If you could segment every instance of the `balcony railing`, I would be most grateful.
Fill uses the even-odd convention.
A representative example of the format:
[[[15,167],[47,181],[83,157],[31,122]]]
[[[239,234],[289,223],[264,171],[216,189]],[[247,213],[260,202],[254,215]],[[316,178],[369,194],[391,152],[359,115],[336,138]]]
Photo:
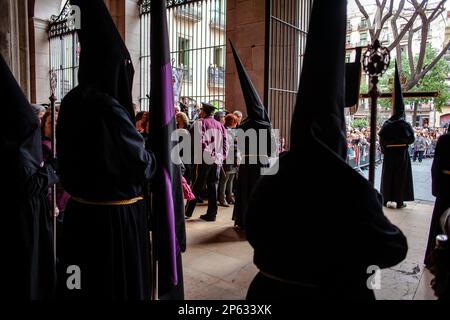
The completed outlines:
[[[351,24],[347,24],[346,32],[349,33],[351,33],[353,30],[353,28]]]
[[[389,38],[387,39],[383,39],[381,42],[382,46],[388,46],[390,43],[390,39]]]
[[[196,5],[190,5],[188,6],[181,6],[176,8],[175,13],[178,17],[186,18],[189,20],[196,22],[201,21],[202,17],[202,11],[200,6]]]
[[[183,70],[183,76],[184,82],[189,82],[189,83],[193,82],[193,70],[187,66],[182,65],[178,67],[180,68],[179,69]]]
[[[356,47],[364,47],[368,46],[368,42],[367,40],[363,40],[361,41],[356,43],[355,46]]]
[[[366,22],[362,22],[358,24],[358,30],[360,31],[364,30],[368,30],[368,23]]]
[[[223,11],[217,10],[211,10],[211,13],[210,26],[217,29],[224,30],[226,25],[226,19],[225,14]]]
[[[225,79],[225,68],[221,66],[210,66],[208,69],[208,86],[211,87],[224,87]]]

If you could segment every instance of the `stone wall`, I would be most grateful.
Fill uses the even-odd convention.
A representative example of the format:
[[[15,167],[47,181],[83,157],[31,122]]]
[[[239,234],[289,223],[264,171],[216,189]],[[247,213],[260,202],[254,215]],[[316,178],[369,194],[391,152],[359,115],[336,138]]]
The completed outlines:
[[[11,65],[10,37],[11,36],[10,29],[10,11],[9,0],[0,0],[0,52],[8,64]]]
[[[124,6],[125,20],[124,30],[125,40],[126,44],[131,56],[135,71],[135,75],[133,85],[133,99],[135,104],[139,107],[140,87],[141,80],[140,73],[140,23],[139,8],[138,6],[139,0],[125,0],[125,8]]]
[[[227,38],[232,41],[262,100],[264,99],[265,36],[265,5],[266,1],[260,0],[227,0]],[[231,47],[227,44],[226,75],[226,103],[228,111],[240,110],[246,113],[245,106],[232,52]]]
[[[28,35],[27,12],[27,0],[0,0],[0,51],[3,56],[10,67],[17,80],[20,84],[25,94],[29,96],[30,87],[29,78],[29,56]]]

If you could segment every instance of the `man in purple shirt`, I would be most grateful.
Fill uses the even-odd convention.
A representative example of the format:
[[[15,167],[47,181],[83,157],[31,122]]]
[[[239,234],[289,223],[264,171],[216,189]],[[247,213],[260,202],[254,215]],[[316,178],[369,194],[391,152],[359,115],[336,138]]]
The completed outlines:
[[[208,209],[206,213],[199,218],[207,221],[215,221],[218,209],[217,202],[217,186],[219,179],[220,169],[227,156],[228,148],[227,135],[226,130],[222,124],[213,118],[215,109],[213,105],[202,102],[202,107],[199,120],[193,125],[193,134],[191,138],[196,139],[200,139],[201,145],[201,160],[199,161],[199,152],[194,149],[197,166],[197,173],[192,192],[198,197],[204,187],[205,183],[207,184],[208,194]],[[186,208],[186,218],[190,218],[192,215],[197,203],[196,199],[188,201]],[[199,142],[194,141],[194,144]]]

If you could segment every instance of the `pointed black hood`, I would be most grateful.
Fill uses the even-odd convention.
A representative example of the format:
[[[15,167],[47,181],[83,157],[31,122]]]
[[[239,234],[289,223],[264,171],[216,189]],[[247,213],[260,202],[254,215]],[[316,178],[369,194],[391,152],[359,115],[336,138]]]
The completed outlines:
[[[291,128],[291,150],[304,150],[310,143],[318,143],[325,146],[345,160],[347,152],[344,115],[345,99],[345,45],[347,0],[320,1],[314,1],[312,12],[298,95]]]
[[[395,63],[395,85],[393,95],[394,93],[393,110],[393,114],[391,118],[389,119],[394,120],[404,120],[405,118],[405,107],[403,97],[403,92],[402,90],[400,78],[398,70],[397,61]]]
[[[130,55],[123,41],[103,0],[71,0],[71,4],[79,6],[81,13],[81,27],[79,34],[81,47],[79,73],[78,77],[80,85],[89,85],[113,97],[123,106],[128,110],[133,121],[134,119],[134,111],[132,99],[132,90],[134,71]]]
[[[400,79],[398,70],[396,62],[395,67],[395,83],[393,95],[394,95],[393,110],[393,114],[383,125],[379,133],[381,146],[384,146],[398,144],[406,144],[408,145],[414,142],[414,132],[411,125],[406,120],[405,109]]]
[[[34,172],[41,167],[42,159],[42,152],[40,128],[38,119],[5,61],[0,53],[0,93],[2,108],[2,116],[6,119],[0,127],[1,133],[1,147],[4,156],[11,160],[13,165],[17,164],[25,168],[29,171]]]
[[[345,88],[346,96],[345,94],[346,100],[345,98],[346,104],[346,108],[352,108],[357,107],[359,103],[360,89],[361,78],[362,66],[361,61],[362,51],[362,47],[356,48],[356,53],[355,62],[346,63],[345,80]]]
[[[245,101],[247,110],[247,119],[244,120],[243,123],[250,121],[257,123],[259,128],[264,127],[271,128],[271,123],[268,114],[248,74],[242,63],[238,54],[233,44],[230,39],[230,43],[232,50],[239,78],[240,79],[241,87]]]

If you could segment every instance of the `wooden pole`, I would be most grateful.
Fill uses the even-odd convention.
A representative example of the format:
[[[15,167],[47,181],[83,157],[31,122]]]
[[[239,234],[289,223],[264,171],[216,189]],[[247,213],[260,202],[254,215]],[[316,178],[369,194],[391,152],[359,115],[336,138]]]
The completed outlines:
[[[378,82],[378,76],[371,77],[372,87],[370,91],[371,101],[371,105],[370,134],[370,147],[369,170],[369,181],[374,187],[375,183],[375,168],[376,158],[377,126],[377,104],[379,93],[377,86]]]
[[[369,181],[374,188],[375,183],[375,169],[377,146],[377,104],[380,93],[377,86],[379,79],[379,77],[383,75],[389,66],[390,58],[388,49],[380,46],[378,39],[375,39],[373,43],[369,48],[364,55],[364,71],[370,76],[371,84],[370,92],[371,104],[370,137],[370,146],[369,169]]]
[[[52,155],[55,160],[56,158],[56,104],[55,106],[56,98],[55,94],[56,84],[56,74],[53,70],[50,73],[50,78],[51,96],[49,97],[51,110],[51,118],[52,134],[51,141]],[[52,202],[51,204],[53,224],[53,242],[54,258],[56,263],[56,255],[57,245],[56,241],[57,223],[57,215],[56,211],[57,209],[56,188],[56,184],[53,184],[51,188]]]

